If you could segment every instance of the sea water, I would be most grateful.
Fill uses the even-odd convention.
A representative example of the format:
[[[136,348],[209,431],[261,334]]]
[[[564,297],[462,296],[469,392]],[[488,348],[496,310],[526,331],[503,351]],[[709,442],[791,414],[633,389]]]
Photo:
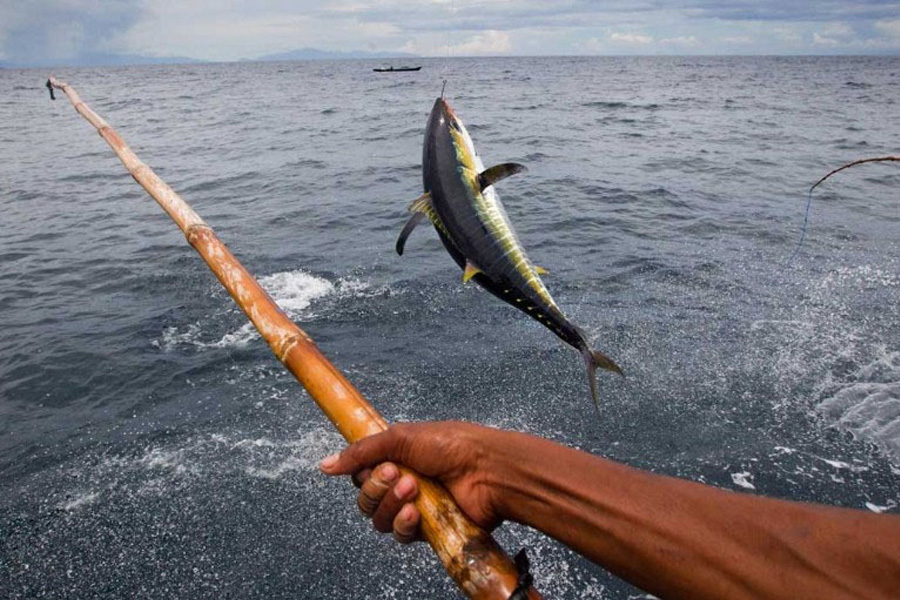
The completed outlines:
[[[900,152],[900,58],[683,58],[522,58],[423,60],[420,73],[375,74],[367,61],[220,64],[57,70],[216,230],[277,301],[390,420],[462,419],[543,435],[631,465],[739,491],[896,514],[900,500],[900,169],[893,164],[866,165],[842,172],[815,190],[806,242],[794,260],[808,186],[845,161]],[[344,443],[252,329],[168,218],[129,177],[109,148],[64,99],[49,101],[43,70],[6,70],[0,74],[0,592],[3,598],[456,598],[457,592],[426,546],[400,547],[357,515],[352,485],[320,475],[315,464]],[[401,260],[393,249],[410,201],[421,194],[421,143],[427,115],[446,78],[446,96],[466,124],[485,163],[522,162],[530,171],[499,183],[498,191],[530,257],[551,272],[544,279],[558,303],[628,375],[600,374],[600,411],[591,403],[581,358],[542,326],[461,278],[461,274],[428,226],[415,231]],[[532,530],[507,524],[495,533],[510,554],[527,547],[538,586],[549,598],[638,598],[642,593]]]

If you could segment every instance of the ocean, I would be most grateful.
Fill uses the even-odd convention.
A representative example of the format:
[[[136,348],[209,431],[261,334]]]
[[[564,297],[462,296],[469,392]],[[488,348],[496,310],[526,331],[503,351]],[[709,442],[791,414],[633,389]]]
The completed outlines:
[[[795,257],[809,186],[834,167],[859,158],[900,153],[900,57],[623,57],[569,58],[424,59],[419,73],[375,74],[372,60],[56,69],[200,215],[389,421],[461,419],[538,434],[635,466],[747,493],[893,513],[900,512],[900,168],[890,163],[858,166],[827,180],[813,195],[807,239]],[[317,461],[344,443],[263,343],[174,225],[124,170],[113,153],[64,98],[50,102],[42,70],[0,70],[0,598],[459,598],[427,546],[400,547],[357,514],[352,484],[320,475]],[[445,79],[446,96],[466,124],[486,165],[515,160],[530,169],[496,186],[513,224],[559,305],[628,375],[599,374],[600,410],[591,403],[581,357],[536,322],[473,285],[467,285],[430,226],[415,230],[401,259],[393,250],[410,202],[422,192],[421,151],[425,121]],[[528,548],[538,589],[551,598],[640,598],[642,593],[532,529],[506,524],[495,535],[509,553]]]

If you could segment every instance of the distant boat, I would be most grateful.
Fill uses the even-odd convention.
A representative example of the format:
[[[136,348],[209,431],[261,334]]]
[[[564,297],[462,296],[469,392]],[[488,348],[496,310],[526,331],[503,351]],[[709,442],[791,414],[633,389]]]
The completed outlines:
[[[381,67],[372,69],[375,72],[411,72],[418,71],[423,67],[419,66],[407,66],[395,67],[392,66],[388,67]]]

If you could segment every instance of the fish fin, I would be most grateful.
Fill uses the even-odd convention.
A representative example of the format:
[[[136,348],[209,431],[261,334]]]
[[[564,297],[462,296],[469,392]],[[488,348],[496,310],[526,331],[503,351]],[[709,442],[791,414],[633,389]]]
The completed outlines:
[[[482,271],[470,261],[467,261],[463,275],[463,283],[467,282],[474,276]]]
[[[430,192],[426,192],[411,203],[408,208],[409,212],[427,214],[433,210],[431,200],[431,196]]]
[[[526,166],[516,163],[503,163],[489,168],[478,175],[478,184],[481,191],[501,180],[517,173],[527,171]]]
[[[414,213],[426,215],[440,233],[449,238],[450,234],[435,210],[430,192],[426,192],[412,203],[409,207],[409,211]]]
[[[593,351],[585,345],[581,351],[586,366],[591,395],[593,401],[597,410],[599,411],[599,398],[596,377],[596,369],[599,367],[612,371],[624,376],[622,370],[610,359],[599,351]]]
[[[535,272],[539,275],[545,275],[549,274],[549,271],[544,268],[540,266],[535,265],[534,268]]]
[[[400,234],[395,245],[395,249],[398,255],[402,256],[407,239],[413,230],[427,215],[422,212],[415,212],[409,219]]]
[[[625,376],[621,368],[610,358],[601,352],[597,351],[592,351],[591,354],[593,362],[596,366],[615,373],[623,377]]]
[[[618,374],[624,378],[624,373],[620,367],[611,359],[601,352],[592,350],[588,345],[586,332],[579,327],[575,327],[583,341],[580,350],[586,366],[589,383],[592,399],[599,412],[599,405],[598,392],[596,378],[596,370],[598,367]]]

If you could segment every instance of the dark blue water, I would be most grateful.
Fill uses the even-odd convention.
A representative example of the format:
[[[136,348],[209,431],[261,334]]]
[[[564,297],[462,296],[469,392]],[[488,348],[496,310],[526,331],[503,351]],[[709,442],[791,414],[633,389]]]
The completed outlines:
[[[900,58],[517,58],[425,61],[419,74],[374,75],[368,62],[194,65],[58,71],[210,224],[347,375],[392,420],[460,418],[545,435],[627,463],[740,491],[896,513],[900,499],[900,203],[900,169],[889,163],[845,171],[816,190],[807,241],[795,261],[786,262],[800,233],[807,187],[843,161],[900,152]],[[255,334],[167,217],[127,175],[109,148],[64,100],[50,103],[42,86],[48,72],[0,70],[0,596],[12,598],[453,598],[457,594],[427,548],[399,548],[356,515],[351,484],[323,478],[314,466],[343,443]],[[546,282],[557,301],[628,374],[626,380],[602,373],[599,417],[589,399],[581,358],[542,327],[473,285],[466,286],[432,230],[416,230],[401,260],[392,250],[410,202],[421,193],[420,155],[424,122],[445,77],[448,98],[465,121],[486,164],[520,161],[530,169],[497,188],[532,260],[550,270]],[[496,532],[510,552],[529,546],[539,587],[551,598],[626,598],[640,593],[553,542],[520,526]]]

